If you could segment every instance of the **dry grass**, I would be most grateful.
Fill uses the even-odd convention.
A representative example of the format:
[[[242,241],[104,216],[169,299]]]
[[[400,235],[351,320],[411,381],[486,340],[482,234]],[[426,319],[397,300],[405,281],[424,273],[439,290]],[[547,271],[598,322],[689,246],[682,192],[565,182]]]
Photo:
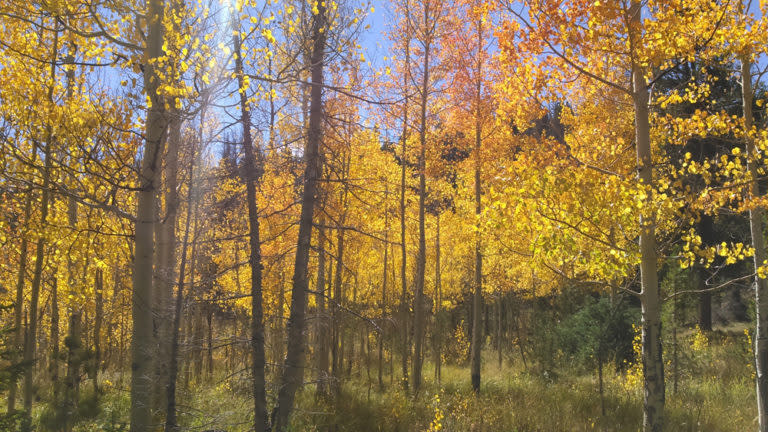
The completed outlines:
[[[433,382],[431,365],[426,365],[424,389],[417,398],[406,394],[394,384],[379,392],[376,383],[369,383],[365,373],[346,382],[340,396],[335,399],[317,398],[311,386],[299,395],[292,425],[293,431],[408,431],[426,431],[431,427],[446,431],[466,432],[471,431],[639,431],[642,417],[642,397],[640,388],[627,388],[627,377],[622,373],[606,371],[605,394],[606,415],[602,414],[596,376],[565,368],[546,375],[528,371],[518,362],[506,363],[501,369],[496,366],[495,354],[488,352],[483,371],[483,383],[479,395],[472,394],[468,367],[444,366],[441,386]],[[668,385],[666,419],[668,431],[730,431],[739,432],[756,429],[754,390],[748,342],[741,329],[716,332],[710,335],[704,347],[693,343],[695,331],[680,336],[678,392],[672,392],[672,366],[667,364]],[[247,394],[247,384],[220,381],[194,390],[182,397],[181,418],[187,430],[205,430],[248,431],[251,404]],[[116,386],[103,398],[100,417],[79,425],[77,431],[121,430],[127,416],[127,393]]]

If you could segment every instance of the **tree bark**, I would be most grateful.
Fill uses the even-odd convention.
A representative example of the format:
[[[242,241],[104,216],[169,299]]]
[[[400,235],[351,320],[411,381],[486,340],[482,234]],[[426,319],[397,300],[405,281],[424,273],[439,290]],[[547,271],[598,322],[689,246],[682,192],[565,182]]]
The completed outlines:
[[[678,339],[677,335],[678,319],[678,308],[677,285],[673,283],[673,293],[674,297],[672,298],[673,306],[672,324],[673,352],[672,364],[673,382],[673,394],[677,395],[679,376],[678,361],[679,357],[678,352]],[[699,285],[694,285],[692,289],[699,289]],[[692,273],[697,271],[691,266]]]
[[[36,259],[31,288],[29,318],[29,327],[27,336],[28,340],[25,346],[24,359],[25,363],[24,396],[24,408],[27,413],[31,413],[33,398],[34,398],[33,391],[34,374],[36,359],[36,336],[37,332],[39,300],[44,260],[45,241],[45,235],[42,231],[36,243]],[[50,196],[50,182],[49,178],[50,162],[50,145],[46,142],[45,147],[46,160],[43,177],[44,177],[41,203],[41,230],[45,230],[45,226],[47,219]]]
[[[269,430],[269,419],[267,414],[265,369],[266,363],[264,340],[262,277],[263,267],[262,262],[260,232],[257,197],[257,183],[260,177],[259,169],[254,152],[254,145],[251,134],[251,123],[250,108],[244,82],[244,76],[241,49],[240,32],[236,31],[234,37],[234,47],[236,58],[236,72],[239,89],[241,120],[243,136],[244,160],[244,179],[246,183],[249,229],[249,244],[250,248],[249,261],[251,273],[251,349],[253,357],[252,362],[254,408],[254,431],[259,432]],[[277,311],[281,315],[283,311]]]
[[[387,294],[388,272],[389,229],[388,196],[388,184],[385,182],[384,207],[384,245],[383,264],[382,287],[382,294],[380,308],[381,317],[380,322],[381,324],[378,333],[378,383],[380,390],[384,390],[383,375],[383,354],[384,338],[385,334],[383,330],[384,326],[384,322],[386,315]]]
[[[343,368],[343,364],[344,343],[341,324],[341,308],[343,301],[342,285],[344,246],[344,231],[341,227],[337,229],[337,246],[334,277],[333,301],[331,305],[331,319],[332,331],[331,354],[331,369],[332,381],[331,386],[333,394],[338,394],[341,380],[341,371]]]
[[[14,345],[18,353],[14,353],[13,359],[15,364],[19,359],[19,354],[23,354],[24,348],[24,336],[22,324],[24,293],[24,281],[26,277],[26,270],[28,255],[28,232],[26,228],[30,221],[32,198],[31,192],[28,192],[25,199],[24,214],[24,218],[22,223],[26,227],[21,229],[21,239],[19,259],[19,265],[17,274],[14,307]],[[7,403],[8,414],[15,411],[15,405],[17,389],[17,377],[14,375],[10,384]]]
[[[402,384],[404,389],[407,390],[409,386],[408,377],[408,360],[410,349],[408,340],[409,316],[409,307],[407,303],[407,269],[406,208],[405,204],[407,159],[408,121],[408,107],[409,95],[408,88],[410,77],[410,38],[406,36],[404,41],[405,47],[405,57],[404,62],[406,70],[404,77],[404,83],[403,126],[401,152],[400,217],[401,275],[400,321],[401,331],[401,350]]]
[[[430,74],[431,34],[425,34],[423,57],[423,71],[421,87],[421,106],[419,136],[420,141],[418,162],[419,178],[419,200],[417,266],[414,284],[415,288],[414,297],[414,356],[412,368],[413,389],[414,395],[419,393],[422,376],[422,350],[425,320],[424,313],[424,300],[423,296],[426,260],[425,206],[426,194],[426,146],[428,94]],[[426,32],[430,25],[430,13],[429,2],[424,2],[424,28]]]
[[[441,381],[441,357],[442,333],[443,329],[440,314],[442,298],[441,276],[441,258],[440,235],[440,215],[438,212],[436,219],[435,257],[435,320],[434,333],[435,331],[434,344],[435,382],[439,385]]]
[[[326,313],[325,288],[326,280],[325,273],[326,258],[325,243],[325,230],[323,227],[323,221],[321,218],[318,233],[319,240],[318,253],[318,263],[316,284],[317,300],[316,343],[316,350],[317,354],[316,358],[317,376],[316,393],[319,395],[326,395],[328,391],[328,341],[327,334],[328,330]]]
[[[31,415],[34,388],[33,387],[36,358],[36,338],[37,332],[39,299],[43,268],[46,239],[45,233],[51,197],[50,191],[52,163],[51,147],[54,139],[52,128],[49,124],[46,128],[46,137],[43,150],[44,154],[44,163],[41,175],[43,179],[40,208],[40,234],[36,243],[36,258],[30,296],[29,326],[24,353],[25,368],[24,391],[24,408],[27,415]],[[50,65],[50,84],[48,92],[48,103],[53,103],[53,94],[56,77],[56,59],[58,51],[59,32],[55,30]]]
[[[474,287],[472,307],[473,315],[471,341],[471,379],[473,391],[479,393],[481,378],[482,325],[481,321],[482,309],[482,241],[480,219],[482,209],[481,204],[481,147],[482,141],[481,116],[480,109],[482,85],[480,76],[481,68],[481,62],[478,54],[477,75],[476,79],[475,122],[475,166],[474,181],[475,215],[477,219],[475,239],[475,258]],[[482,21],[477,21],[478,47],[482,47]]]
[[[632,68],[633,91],[632,95],[635,120],[638,181],[641,187],[645,188],[646,198],[643,203],[643,212],[639,221],[640,227],[639,246],[640,252],[642,335],[642,356],[644,383],[644,405],[643,428],[644,432],[662,432],[665,400],[664,365],[662,359],[661,334],[661,300],[658,279],[655,220],[652,214],[653,204],[652,189],[654,185],[650,131],[648,86],[641,66],[633,61]],[[628,12],[631,20],[630,43],[638,40],[641,29],[641,2],[633,1]]]
[[[196,384],[202,384],[203,353],[203,342],[204,338],[203,317],[205,302],[202,298],[198,298],[193,309],[194,313],[193,326],[194,337],[193,348],[193,371],[192,371]],[[245,357],[247,362],[247,357]]]
[[[58,285],[56,277],[52,280],[51,303],[51,320],[50,325],[51,345],[52,347],[49,368],[51,382],[53,393],[53,399],[54,403],[58,403],[59,399],[59,362],[60,352],[59,347],[60,343],[59,326],[60,315],[59,310]]]
[[[361,355],[364,349],[365,353],[365,364],[368,387],[368,398],[370,401],[370,393],[372,385],[371,375],[370,371],[371,367],[371,363],[370,359],[371,355],[371,350],[370,335],[369,330],[367,326],[360,328],[361,342]]]
[[[344,339],[341,309],[344,305],[343,281],[344,267],[344,248],[345,232],[344,225],[346,221],[346,214],[348,191],[348,183],[344,182],[343,190],[341,194],[342,212],[337,230],[337,254],[334,284],[334,300],[331,306],[332,336],[331,359],[332,357],[332,386],[333,394],[337,395],[340,390],[343,367],[344,345]],[[348,168],[349,159],[347,157],[341,172],[341,178],[344,179]]]
[[[60,394],[59,370],[60,352],[60,331],[59,327],[60,321],[60,316],[59,301],[57,280],[54,276],[53,283],[53,288],[51,302],[51,340],[52,344],[51,375],[54,403],[58,403]],[[77,214],[78,206],[77,202],[74,198],[70,197],[68,201],[67,215],[70,229],[75,233],[77,222]],[[70,99],[74,91],[74,85],[75,71],[73,67],[66,71],[66,97]],[[68,265],[68,281],[70,290],[74,289],[74,262],[70,252],[67,257]],[[69,48],[70,52],[67,56],[66,61],[70,66],[74,62],[74,58],[77,48],[74,43],[70,43]]]
[[[759,428],[760,432],[768,432],[768,280],[759,276],[759,268],[765,264],[768,257],[766,250],[764,235],[764,209],[760,206],[754,206],[749,212],[751,238],[754,250],[754,264],[757,275],[755,281],[756,326],[754,354],[755,352],[756,386]],[[742,91],[743,112],[745,129],[749,134],[746,139],[748,168],[751,178],[749,189],[750,196],[754,198],[760,196],[759,187],[756,179],[760,177],[757,168],[758,153],[754,142],[752,130],[753,126],[752,100],[753,96],[751,68],[751,62],[748,55],[744,55],[741,59]]]
[[[597,360],[598,366],[599,393],[601,406],[601,416],[605,416],[606,412],[605,403],[604,391],[603,372],[603,361],[601,356],[598,356]]]
[[[70,316],[69,331],[66,344],[68,348],[67,373],[66,380],[66,395],[64,399],[65,430],[72,431],[73,419],[78,408],[79,396],[80,372],[84,351],[81,338],[81,311],[73,311]]]
[[[178,201],[177,183],[178,164],[182,122],[181,111],[173,108],[169,114],[168,125],[166,161],[164,169],[165,211],[156,226],[157,231],[157,252],[155,256],[157,263],[154,277],[153,306],[155,338],[157,346],[153,395],[153,408],[156,419],[160,421],[163,417],[167,403],[171,338],[172,329],[173,311],[171,304],[172,292],[175,279],[176,239],[176,232]],[[168,106],[175,106],[175,101],[171,100]]]
[[[303,370],[305,359],[305,338],[304,334],[308,284],[308,266],[311,241],[314,209],[316,201],[318,179],[321,171],[319,153],[319,148],[323,133],[323,105],[322,94],[327,24],[325,6],[322,2],[317,5],[317,11],[312,20],[311,88],[309,129],[304,154],[306,165],[304,176],[304,187],[301,200],[301,212],[294,270],[290,317],[287,326],[287,334],[288,340],[286,357],[278,394],[277,405],[273,413],[275,432],[281,432],[287,428],[290,414],[293,408],[296,392],[303,381]]]
[[[352,372],[355,354],[355,336],[354,327],[347,332],[350,341],[349,346],[349,353],[347,357],[347,370],[346,375],[349,379],[352,375]],[[355,271],[354,280],[352,301],[350,307],[354,307],[357,303],[357,298],[358,282],[357,271]],[[363,347],[360,347],[362,353]]]
[[[101,348],[101,334],[103,322],[103,291],[104,287],[103,282],[103,269],[97,268],[95,276],[95,316],[93,334],[94,339],[93,380],[94,396],[98,397],[99,391],[98,378],[102,355]]]
[[[187,290],[187,303],[189,303],[186,314],[182,313],[183,316],[181,325],[186,327],[186,330],[181,332],[184,338],[184,355],[179,357],[182,362],[182,385],[184,389],[190,389],[192,362],[191,354],[194,343],[194,320],[192,316],[195,312],[196,307],[194,293],[194,285],[190,283]],[[241,356],[237,355],[231,357],[233,364]],[[233,341],[237,340],[236,330],[233,337]],[[237,316],[235,316],[235,327],[237,330]],[[236,353],[236,346],[233,346],[233,349]]]
[[[206,312],[207,330],[207,337],[206,335],[207,342],[206,375],[209,380],[213,378],[214,367],[213,362],[213,315],[214,317],[213,309],[213,305],[209,305]]]
[[[152,391],[154,378],[153,359],[155,354],[153,340],[153,310],[151,304],[153,297],[153,268],[155,211],[158,174],[161,165],[162,144],[167,124],[164,111],[164,101],[158,93],[160,78],[155,69],[156,60],[163,56],[164,32],[163,18],[165,10],[164,0],[148,0],[147,18],[148,30],[144,55],[144,87],[150,103],[146,115],[145,145],[141,165],[135,229],[135,240],[133,277],[131,359],[132,358],[130,432],[149,432],[152,426]]]
[[[184,288],[187,260],[187,255],[195,192],[195,164],[196,156],[195,151],[193,147],[190,168],[190,184],[188,189],[186,202],[187,212],[181,248],[180,264],[178,277],[177,292],[174,305],[173,320],[171,330],[168,385],[166,399],[166,411],[165,432],[175,432],[179,430],[177,423],[176,406],[176,394],[179,360],[179,349],[180,331],[184,297]],[[205,108],[201,112],[201,132],[205,116]]]
[[[712,293],[707,291],[699,294],[698,299],[698,322],[699,328],[703,331],[712,331]],[[704,268],[700,266],[694,265],[692,268],[692,290],[700,290],[707,287],[701,282],[703,282],[704,274]]]
[[[498,359],[498,367],[500,371],[503,364],[503,352],[502,335],[503,300],[503,296],[501,292],[499,294],[497,308],[497,318],[496,344]]]
[[[282,268],[279,272],[277,288],[277,305],[272,320],[272,332],[273,348],[272,357],[275,364],[274,370],[276,375],[280,375],[280,369],[277,365],[282,361],[284,354],[284,336],[283,328],[285,304],[285,277]]]
[[[710,292],[705,292],[700,294],[699,299],[699,321],[699,326],[701,330],[706,331],[712,331],[712,296]]]

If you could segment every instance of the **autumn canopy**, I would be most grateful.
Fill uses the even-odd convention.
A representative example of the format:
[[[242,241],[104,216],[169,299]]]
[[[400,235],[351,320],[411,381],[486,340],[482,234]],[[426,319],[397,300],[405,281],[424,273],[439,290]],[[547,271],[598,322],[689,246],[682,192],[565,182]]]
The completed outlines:
[[[766,243],[768,120],[765,109],[768,38],[768,3],[746,0],[384,0],[197,0],[0,0],[0,400],[0,430],[129,430],[133,432],[199,430],[457,430],[686,430],[768,430],[768,253]]]

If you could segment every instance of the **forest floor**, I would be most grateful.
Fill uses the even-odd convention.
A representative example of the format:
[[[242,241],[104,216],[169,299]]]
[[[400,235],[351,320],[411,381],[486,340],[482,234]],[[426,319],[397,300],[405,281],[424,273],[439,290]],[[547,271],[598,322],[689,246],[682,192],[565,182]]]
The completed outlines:
[[[596,372],[568,366],[566,359],[557,360],[560,366],[552,370],[533,365],[529,358],[526,369],[519,357],[507,358],[500,369],[495,351],[486,350],[484,354],[483,380],[479,396],[472,393],[468,366],[443,365],[441,384],[435,384],[432,363],[425,365],[423,389],[416,398],[404,392],[386,366],[383,391],[378,387],[376,364],[372,357],[369,379],[364,364],[345,382],[338,399],[317,398],[312,384],[299,395],[292,425],[294,431],[424,431],[433,430],[456,431],[638,431],[642,422],[642,397],[638,366],[619,372],[612,366],[606,366],[604,374],[604,415]],[[665,344],[667,389],[666,423],[668,431],[744,431],[756,429],[753,370],[749,360],[749,340],[742,330],[732,328],[714,332],[702,340],[698,331],[679,332],[677,389],[674,388],[673,352]],[[180,407],[183,431],[249,431],[251,405],[247,381],[221,378],[208,384],[195,385],[181,396]],[[126,421],[129,404],[126,374],[120,384],[105,378],[99,408],[92,418],[81,420],[75,431],[127,431]]]

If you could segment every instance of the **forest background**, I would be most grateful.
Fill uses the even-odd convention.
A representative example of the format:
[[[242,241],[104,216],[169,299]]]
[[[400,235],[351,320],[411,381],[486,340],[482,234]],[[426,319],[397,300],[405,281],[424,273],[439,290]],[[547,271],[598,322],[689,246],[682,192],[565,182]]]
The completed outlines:
[[[768,430],[768,252],[765,245],[766,167],[766,3],[757,1],[669,0],[423,0],[361,1],[65,0],[22,2],[0,1],[0,195],[0,389],[6,409],[0,420],[3,430],[257,430],[705,430]]]

